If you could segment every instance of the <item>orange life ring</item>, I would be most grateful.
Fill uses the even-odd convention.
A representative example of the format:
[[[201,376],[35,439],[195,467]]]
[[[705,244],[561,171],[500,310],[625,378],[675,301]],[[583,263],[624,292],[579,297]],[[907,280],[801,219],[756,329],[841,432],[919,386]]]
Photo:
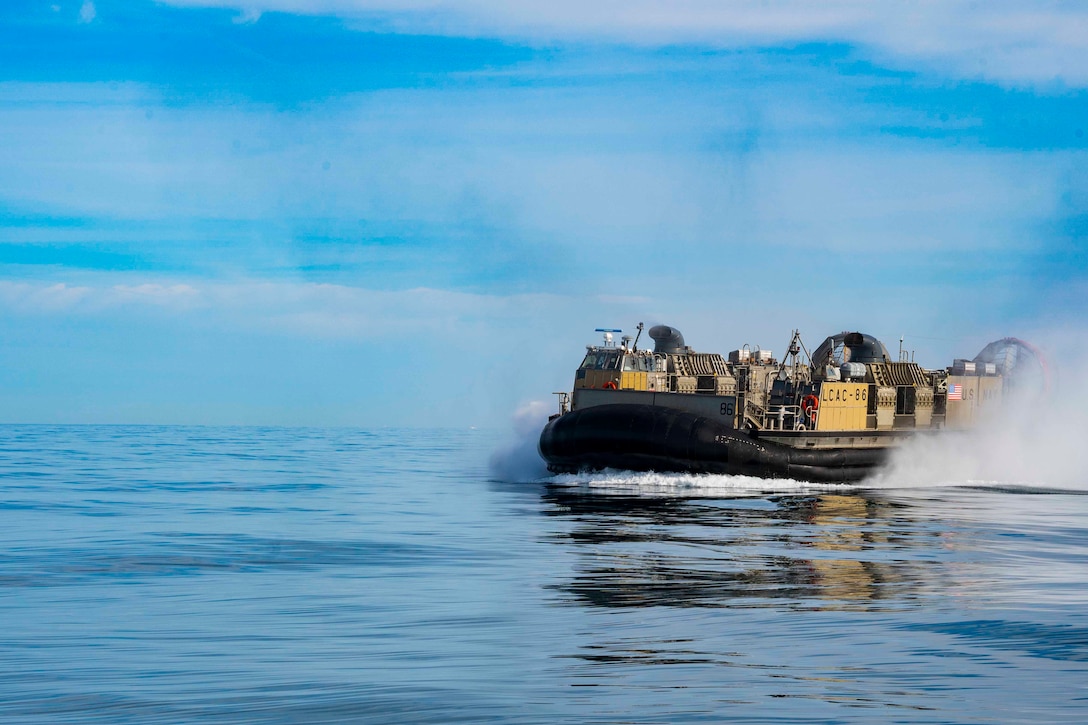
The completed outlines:
[[[616,390],[617,386],[615,382],[611,381],[607,381],[609,382],[604,383],[602,387],[603,389],[607,389]]]
[[[819,400],[817,396],[810,394],[801,399],[801,408],[806,415],[809,415],[817,410],[819,406]]]

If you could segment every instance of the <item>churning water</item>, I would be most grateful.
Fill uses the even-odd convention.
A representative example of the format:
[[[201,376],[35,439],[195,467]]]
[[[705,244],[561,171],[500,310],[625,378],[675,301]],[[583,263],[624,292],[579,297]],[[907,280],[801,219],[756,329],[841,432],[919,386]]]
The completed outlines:
[[[818,486],[737,478],[614,473],[502,482],[486,466],[499,436],[479,431],[375,431],[241,428],[0,426],[0,720],[7,722],[344,722],[661,723],[706,722],[947,723],[1084,722],[1088,716],[1088,486],[958,481],[946,486],[893,478],[874,488]]]

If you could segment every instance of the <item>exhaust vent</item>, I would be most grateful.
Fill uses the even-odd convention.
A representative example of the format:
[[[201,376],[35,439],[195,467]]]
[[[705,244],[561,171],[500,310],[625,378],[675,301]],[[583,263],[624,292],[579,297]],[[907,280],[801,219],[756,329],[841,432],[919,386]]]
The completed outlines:
[[[649,335],[655,342],[654,353],[665,353],[680,354],[688,352],[682,333],[678,329],[664,325],[659,325],[652,327],[649,331]]]

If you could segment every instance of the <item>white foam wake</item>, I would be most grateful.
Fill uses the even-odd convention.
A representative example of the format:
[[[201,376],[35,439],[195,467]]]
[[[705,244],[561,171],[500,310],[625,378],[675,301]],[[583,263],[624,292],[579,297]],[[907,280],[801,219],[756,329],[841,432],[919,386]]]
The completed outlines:
[[[751,476],[735,475],[645,472],[635,472],[608,469],[599,472],[555,475],[545,480],[550,483],[602,495],[633,495],[651,497],[696,496],[719,497],[758,496],[770,494],[790,494],[849,490],[855,486],[844,484],[812,483],[788,479],[768,479]]]

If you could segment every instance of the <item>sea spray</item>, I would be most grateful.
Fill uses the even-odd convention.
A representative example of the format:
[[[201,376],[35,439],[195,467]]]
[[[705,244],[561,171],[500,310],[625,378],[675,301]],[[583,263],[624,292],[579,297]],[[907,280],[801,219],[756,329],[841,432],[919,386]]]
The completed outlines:
[[[1067,369],[1062,382],[1047,394],[1025,392],[1008,399],[1000,410],[969,430],[921,434],[894,452],[888,465],[864,483],[867,487],[891,488],[948,485],[1008,485],[1081,490],[1088,490],[1088,386],[1080,382],[1088,379],[1088,370],[1071,375]]]
[[[494,452],[490,458],[489,467],[492,476],[500,480],[509,482],[532,481],[548,475],[546,466],[537,449],[540,433],[546,424],[551,410],[548,404],[542,401],[530,401],[520,406],[514,415],[512,420],[515,439]]]

